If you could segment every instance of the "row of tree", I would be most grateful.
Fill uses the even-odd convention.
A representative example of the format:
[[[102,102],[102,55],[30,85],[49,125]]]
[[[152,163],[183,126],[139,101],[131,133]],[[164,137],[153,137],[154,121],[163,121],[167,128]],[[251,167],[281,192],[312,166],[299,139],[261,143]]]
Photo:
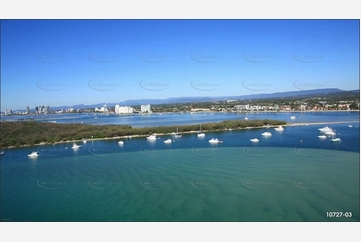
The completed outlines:
[[[33,145],[43,143],[52,143],[64,141],[98,138],[110,138],[118,136],[141,135],[148,135],[156,133],[164,133],[166,134],[178,131],[180,132],[199,131],[200,127],[199,124],[195,125],[173,126],[150,127],[138,128],[133,128],[127,125],[101,125],[79,124],[64,124],[43,122],[31,121],[18,121],[16,122],[1,122],[0,147],[4,148],[13,146],[18,147],[25,145]],[[283,125],[287,122],[276,120],[230,120],[219,122],[208,123],[202,124],[202,131],[216,131],[228,129],[237,129],[249,127],[261,127],[267,125]]]

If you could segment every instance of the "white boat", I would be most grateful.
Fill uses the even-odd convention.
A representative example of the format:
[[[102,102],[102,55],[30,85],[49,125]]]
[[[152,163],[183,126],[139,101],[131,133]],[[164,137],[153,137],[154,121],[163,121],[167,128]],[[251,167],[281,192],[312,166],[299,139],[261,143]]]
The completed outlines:
[[[318,131],[324,132],[328,132],[333,131],[332,128],[331,128],[327,126],[324,127],[317,130],[320,130]]]
[[[290,119],[295,120],[297,118],[295,116],[291,116]]]
[[[118,142],[119,145],[124,145],[124,141],[121,140],[119,141]]]
[[[168,139],[163,142],[165,143],[172,143],[172,140],[170,139]]]
[[[325,132],[325,135],[332,135],[330,136],[336,135],[336,133],[332,131],[329,131]]]
[[[151,135],[147,137],[147,140],[156,140],[157,139],[156,135]]]
[[[327,138],[327,136],[325,135],[321,135],[317,137],[323,139]]]
[[[70,148],[75,149],[82,147],[80,146],[75,143],[72,144],[74,145]]]
[[[4,151],[2,151],[1,153],[0,151],[0,155],[3,155],[4,153]]]
[[[254,138],[249,140],[252,142],[258,142],[260,141],[256,138]]]
[[[276,131],[283,131],[285,129],[281,126],[277,126],[279,127],[275,128]]]
[[[245,116],[245,120],[248,120],[250,118],[246,117]]]
[[[209,143],[223,143],[223,141],[221,141],[216,138],[213,138],[209,140]]]
[[[30,154],[28,154],[28,157],[38,157],[39,155],[39,153],[38,155],[36,151],[34,151]]]
[[[348,125],[348,127],[351,127],[349,128],[354,127],[352,125]]]
[[[178,138],[182,136],[183,135],[180,135],[178,131],[178,126],[177,128],[177,132],[176,133],[172,132],[172,136],[175,136],[173,137]]]
[[[269,132],[265,132],[261,134],[264,136],[271,136],[273,134]]]
[[[83,139],[83,142],[84,144],[88,142],[87,141],[86,139]]]
[[[334,138],[330,140],[332,141],[330,142],[338,142],[342,140],[339,138]]]
[[[196,135],[199,137],[205,137],[205,133],[202,133],[201,128],[201,123],[200,125],[200,130],[198,134]]]

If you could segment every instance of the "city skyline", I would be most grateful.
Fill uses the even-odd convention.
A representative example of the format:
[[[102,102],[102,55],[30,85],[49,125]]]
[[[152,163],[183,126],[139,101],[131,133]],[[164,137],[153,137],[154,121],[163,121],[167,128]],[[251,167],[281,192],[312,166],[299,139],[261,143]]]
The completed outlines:
[[[338,88],[344,90],[354,90],[359,88],[359,20],[1,20],[2,50],[1,111],[23,109],[27,106],[34,107],[41,103],[46,103],[50,106],[70,106],[78,104],[115,103],[135,99],[162,99],[174,97],[221,96],[233,96],[263,93],[269,93],[326,88]]]

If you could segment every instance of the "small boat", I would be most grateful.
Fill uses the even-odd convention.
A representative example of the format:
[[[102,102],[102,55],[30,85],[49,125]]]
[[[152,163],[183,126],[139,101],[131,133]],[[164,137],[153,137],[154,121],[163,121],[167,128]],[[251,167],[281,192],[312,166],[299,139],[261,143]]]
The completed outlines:
[[[88,142],[87,141],[86,139],[83,139],[83,142],[84,144]]]
[[[264,136],[271,136],[273,134],[269,132],[265,132],[261,134]]]
[[[200,130],[198,134],[196,135],[199,137],[205,137],[205,133],[202,133],[201,127],[201,123],[200,125]]]
[[[318,131],[324,132],[328,132],[333,131],[332,128],[331,128],[327,126],[324,127],[317,130],[320,130]]]
[[[291,116],[290,119],[295,120],[297,118],[295,116]]]
[[[331,142],[340,142],[342,140],[339,138],[335,138],[331,139]]]
[[[178,126],[177,128],[177,132],[176,133],[172,132],[172,136],[174,136],[175,138],[179,138],[183,135],[180,135],[178,131]]]
[[[82,146],[80,146],[75,143],[72,144],[74,145],[70,148],[75,149],[77,149],[81,147]]]
[[[281,126],[277,126],[279,127],[275,128],[276,131],[283,131],[285,129]]]
[[[39,153],[38,155],[36,151],[34,151],[30,154],[28,154],[28,157],[38,157],[39,155]]]
[[[163,142],[165,143],[172,143],[172,140],[170,139],[168,139]]]
[[[157,139],[156,135],[151,135],[147,137],[147,140],[156,140]]]
[[[121,140],[119,141],[118,142],[119,145],[124,145],[124,141]]]
[[[327,138],[327,136],[325,135],[321,135],[317,137],[323,139]]]
[[[1,150],[0,155],[3,155],[4,153],[4,151],[2,151]]]
[[[254,138],[249,140],[252,142],[258,142],[260,141],[256,138]]]
[[[326,133],[325,131],[325,135],[331,135],[332,136],[336,134],[335,132],[331,131],[327,131]]]
[[[354,127],[352,125],[348,125],[348,127],[351,127],[349,128]]]
[[[211,138],[213,139],[209,140],[209,143],[223,143],[223,141],[221,141],[216,138]]]
[[[205,137],[205,133],[199,133],[196,135],[200,138]]]
[[[243,119],[247,120],[250,118],[246,117]]]

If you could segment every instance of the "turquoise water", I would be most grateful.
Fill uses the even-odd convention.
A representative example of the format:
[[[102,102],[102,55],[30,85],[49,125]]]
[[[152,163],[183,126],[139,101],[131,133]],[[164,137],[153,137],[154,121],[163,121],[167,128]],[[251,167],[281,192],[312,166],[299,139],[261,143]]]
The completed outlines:
[[[318,139],[320,125],[286,127],[283,132],[277,132],[272,129],[257,129],[206,133],[206,138],[200,139],[194,134],[185,134],[170,144],[163,143],[171,136],[161,136],[154,142],[150,142],[144,137],[124,140],[124,146],[119,146],[117,140],[89,141],[77,150],[71,149],[71,144],[48,145],[5,150],[5,154],[1,158],[1,221],[237,221],[241,222],[260,221],[360,221],[360,133],[359,124],[350,127],[346,124],[331,125],[342,142],[330,142],[330,138]],[[347,217],[327,217],[326,212],[347,212]],[[212,145],[207,141],[214,136],[224,141],[222,144]],[[36,149],[41,156],[33,159],[26,156]],[[267,131],[272,132],[272,137],[262,137],[261,133]],[[260,143],[253,143],[248,140],[257,137]]]
[[[1,179],[2,185],[2,221],[8,221],[360,221],[359,201],[359,153],[343,151],[270,147],[249,148],[245,147],[226,147],[194,148],[188,149],[177,149],[130,152],[62,157],[51,157],[2,163]],[[326,212],[340,212],[352,212],[352,217],[334,218],[326,218]]]
[[[124,139],[124,146],[118,146],[118,139],[77,143],[83,147],[76,150],[71,149],[72,143],[11,149],[6,149],[4,155],[0,156],[1,166],[1,222],[32,221],[195,221],[199,222],[214,221],[235,221],[239,222],[262,221],[327,221],[331,222],[360,221],[360,130],[359,123],[352,123],[353,127],[348,127],[348,123],[328,125],[336,131],[336,136],[341,138],[342,142],[331,142],[330,138],[318,139],[320,125],[285,127],[284,132],[277,132],[271,128],[210,132],[202,140],[194,134],[184,134],[169,145],[162,142],[172,136],[160,136],[155,142],[150,142],[144,137],[140,138]],[[327,217],[325,212],[342,212],[348,217]],[[212,146],[208,141],[211,137],[219,138],[224,143]],[[41,156],[31,159],[26,155],[36,150]],[[271,132],[272,137],[264,137],[260,134],[266,131]],[[251,138],[259,138],[258,144],[250,142]]]

